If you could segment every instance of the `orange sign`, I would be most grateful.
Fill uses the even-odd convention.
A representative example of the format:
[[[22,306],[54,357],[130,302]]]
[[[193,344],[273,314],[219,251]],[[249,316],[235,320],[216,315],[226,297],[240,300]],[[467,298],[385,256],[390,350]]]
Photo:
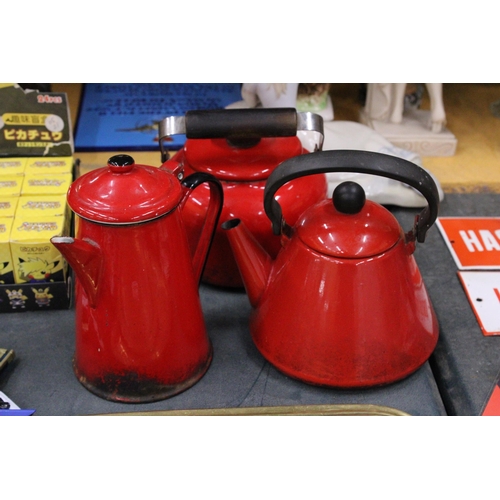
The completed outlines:
[[[500,269],[500,217],[440,217],[437,221],[437,225],[459,269]]]
[[[482,416],[500,416],[500,387],[496,384],[482,413]]]

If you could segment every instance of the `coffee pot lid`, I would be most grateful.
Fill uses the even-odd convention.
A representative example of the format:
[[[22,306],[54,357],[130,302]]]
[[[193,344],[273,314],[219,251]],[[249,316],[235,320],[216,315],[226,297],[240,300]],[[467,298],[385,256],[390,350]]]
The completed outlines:
[[[344,182],[335,189],[331,200],[326,200],[306,211],[296,225],[298,237],[310,248],[322,254],[334,257],[358,259],[376,256],[392,248],[402,236],[402,230],[396,218],[386,209],[380,205],[366,199],[364,190],[360,185],[354,182]]]
[[[110,158],[106,167],[91,171],[83,175],[74,181],[68,191],[68,204],[75,213],[81,217],[91,221],[106,224],[127,224],[144,222],[157,218],[170,212],[178,205],[182,196],[182,188],[176,176],[164,170],[154,167],[136,164],[131,156],[124,154],[119,154]]]

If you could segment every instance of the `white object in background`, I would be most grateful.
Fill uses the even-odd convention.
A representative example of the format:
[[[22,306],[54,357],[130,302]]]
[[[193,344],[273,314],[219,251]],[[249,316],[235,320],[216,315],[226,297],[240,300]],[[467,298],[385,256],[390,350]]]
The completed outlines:
[[[292,107],[297,109],[297,111],[311,111],[321,116],[325,120],[333,120],[334,116],[333,105],[330,96],[326,95],[329,89],[329,84],[301,84],[304,88],[303,93],[299,83],[243,83],[241,91],[243,100],[231,104],[226,108],[230,109],[262,107],[268,108],[277,107]],[[314,95],[314,90],[315,86],[317,87],[318,95]]]
[[[406,83],[370,83],[367,87],[367,95],[365,107],[365,111],[368,118],[374,120],[388,121],[399,125],[403,120]],[[446,116],[443,102],[442,83],[429,83],[425,84],[429,95],[431,108],[428,121],[427,126],[432,132],[437,133],[442,131],[446,122]]]
[[[2,392],[0,390],[0,398],[4,401],[10,404],[10,408],[8,408],[12,410],[15,409],[21,409],[15,403]]]
[[[491,271],[491,272],[458,271],[458,275],[475,314],[482,331],[485,336],[500,335],[500,272]]]
[[[260,105],[265,108],[280,107],[296,107],[298,89],[299,83],[243,83],[241,91],[242,97],[247,106],[251,108],[256,107]]]
[[[414,151],[426,156],[451,156],[455,154],[457,141],[454,135],[445,128],[446,120],[446,115],[443,102],[442,87],[441,83],[426,84],[430,99],[431,107],[430,111],[410,107],[405,109],[404,105],[406,84],[396,83],[368,83],[367,88],[366,103],[360,114],[360,121],[375,130],[395,145]]]
[[[334,150],[339,149],[373,151],[399,157],[412,162],[423,168],[420,156],[416,153],[393,145],[386,139],[368,126],[356,122],[346,121],[324,122],[324,139],[323,150]],[[328,173],[328,196],[331,197],[333,191],[338,184],[347,180],[356,182],[362,186],[365,191],[367,198],[380,204],[393,205],[411,208],[419,208],[427,205],[426,199],[417,191],[411,187],[401,182],[383,177],[368,174],[348,173]],[[305,148],[311,151],[314,138],[310,132],[299,132],[298,136]],[[440,201],[445,197],[438,180],[429,172],[438,187]]]
[[[373,129],[360,123],[348,121],[333,121],[333,107],[331,107],[331,121],[324,117],[324,139],[323,150],[344,149],[362,150],[378,152],[400,157],[414,163],[423,168],[420,156],[418,153],[396,146]],[[367,174],[347,173],[326,173],[328,181],[328,196],[331,197],[333,191],[338,184],[347,180],[351,180],[360,184],[365,191],[367,198],[378,203],[413,208],[418,208],[426,206],[427,202],[419,192],[403,183],[387,178]],[[261,106],[266,107],[295,107],[299,84],[243,83],[242,88],[242,94],[243,100],[230,104],[227,109],[249,108]],[[299,131],[298,136],[304,148],[313,152],[318,139],[313,132]],[[438,180],[428,172],[434,179],[438,188],[440,201],[445,197]],[[328,104],[325,113],[329,114]]]

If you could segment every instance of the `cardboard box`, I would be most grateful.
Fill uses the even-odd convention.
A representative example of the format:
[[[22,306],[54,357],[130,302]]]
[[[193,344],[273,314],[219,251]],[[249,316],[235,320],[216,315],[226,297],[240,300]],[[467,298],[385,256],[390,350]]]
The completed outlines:
[[[7,217],[9,218],[0,218],[0,285],[15,283],[14,282],[13,263],[10,246],[10,236],[14,218]]]
[[[53,282],[38,284],[10,284],[0,285],[0,313],[5,312],[20,312],[38,310],[67,309],[71,306],[73,286],[70,273],[67,280],[63,282]]]
[[[0,198],[7,197],[16,196],[20,196],[22,187],[24,180],[24,176],[16,175],[7,175],[3,176],[0,176]]]
[[[50,242],[51,236],[70,235],[72,216],[66,201],[66,195],[73,178],[73,138],[66,94],[25,90],[16,84],[0,84],[0,312],[8,312],[47,309],[64,309],[70,307],[72,296],[71,270],[60,253]]]
[[[66,93],[41,92],[34,90],[23,90],[18,84],[0,84],[0,115],[3,125],[0,131],[0,156],[11,157],[19,157],[39,156],[47,157],[70,156],[74,153],[72,130]]]
[[[8,175],[24,175],[25,168],[27,160],[27,158],[0,158],[0,176]]]
[[[18,196],[7,196],[3,197],[0,197],[0,218],[7,217],[14,217],[16,211],[19,198]]]
[[[65,309],[70,307],[72,296],[72,283],[70,269],[60,253],[50,242],[51,237],[57,235],[67,235],[70,231],[70,217],[59,215],[27,218],[22,215],[13,218],[10,239],[10,246],[15,284],[0,284],[0,312],[19,312],[32,310],[53,309]]]
[[[50,174],[73,173],[73,159],[70,155],[69,157],[36,157],[27,159],[24,171],[24,175]]]
[[[28,219],[23,216],[16,216],[13,222],[10,239],[10,245],[14,271],[14,283],[43,283],[59,281],[65,281],[67,273],[67,263],[58,250],[49,241],[54,236],[62,236],[69,235],[69,218],[65,216],[56,216],[34,217]]]
[[[27,220],[34,217],[57,216],[68,216],[69,210],[66,199],[66,194],[56,194],[52,195],[26,196],[17,197],[18,203],[16,213],[17,218],[23,218]],[[0,201],[0,208],[1,206],[1,199]]]
[[[49,195],[60,194],[66,194],[72,182],[72,173],[62,173],[60,174],[53,174],[25,175],[24,178],[21,190],[21,195],[24,196]]]

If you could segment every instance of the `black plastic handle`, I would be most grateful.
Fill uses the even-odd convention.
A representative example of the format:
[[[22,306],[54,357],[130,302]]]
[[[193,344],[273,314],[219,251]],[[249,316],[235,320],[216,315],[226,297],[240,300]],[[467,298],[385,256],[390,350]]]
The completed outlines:
[[[439,193],[435,182],[428,172],[413,163],[398,157],[369,151],[345,150],[328,150],[295,157],[284,161],[272,172],[267,181],[264,193],[264,205],[265,211],[272,223],[274,234],[288,233],[291,228],[283,218],[281,207],[274,196],[277,190],[286,183],[296,178],[308,175],[324,173],[347,172],[370,174],[389,178],[405,183],[419,191],[425,198],[428,204],[415,219],[415,223],[410,236],[416,238],[418,242],[424,242],[426,233],[435,221],[437,217],[439,205]]]
[[[186,112],[185,118],[186,138],[229,138],[236,135],[238,136],[247,135],[260,138],[267,137],[284,137],[295,136],[297,132],[297,111],[293,108],[251,108],[245,109],[194,110]]]
[[[247,148],[255,146],[263,137],[295,137],[298,131],[308,131],[315,132],[315,150],[321,150],[324,138],[324,130],[323,119],[319,114],[308,112],[297,112],[295,108],[243,108],[241,109],[192,110],[182,116],[169,116],[160,121],[158,125],[161,156],[161,162],[167,162],[169,155],[165,139],[173,135],[184,134],[189,139],[226,139],[229,144],[237,148]]]

